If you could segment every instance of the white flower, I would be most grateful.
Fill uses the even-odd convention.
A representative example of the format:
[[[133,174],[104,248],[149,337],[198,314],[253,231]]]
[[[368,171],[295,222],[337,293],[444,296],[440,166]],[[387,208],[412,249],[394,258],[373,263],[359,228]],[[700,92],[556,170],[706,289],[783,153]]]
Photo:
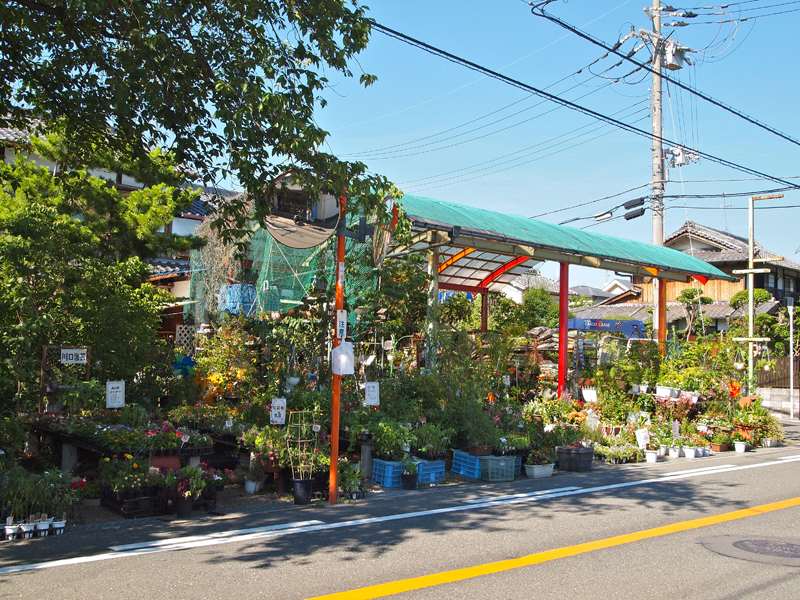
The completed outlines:
[[[549,424],[544,427],[544,432],[548,433],[553,431],[555,428],[555,424]]]

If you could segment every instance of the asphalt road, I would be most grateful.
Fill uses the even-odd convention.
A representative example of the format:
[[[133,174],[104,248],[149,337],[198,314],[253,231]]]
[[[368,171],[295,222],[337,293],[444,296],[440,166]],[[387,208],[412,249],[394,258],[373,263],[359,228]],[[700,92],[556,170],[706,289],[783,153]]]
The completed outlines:
[[[0,542],[0,598],[135,598],[210,599],[236,597],[296,600],[331,595],[346,599],[384,597],[426,599],[513,599],[550,598],[669,599],[800,598],[800,446],[787,446],[739,454],[729,453],[691,461],[679,459],[652,465],[598,465],[589,473],[557,473],[550,479],[442,487],[370,498],[356,504],[303,508],[236,518],[203,519],[185,523],[79,533],[24,542]]]

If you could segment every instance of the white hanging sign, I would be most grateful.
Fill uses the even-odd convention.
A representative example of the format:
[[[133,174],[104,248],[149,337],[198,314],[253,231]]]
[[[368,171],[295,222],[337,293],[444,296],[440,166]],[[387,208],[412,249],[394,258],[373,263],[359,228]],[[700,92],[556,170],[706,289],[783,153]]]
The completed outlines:
[[[339,339],[343,339],[346,337],[347,327],[347,310],[336,310],[336,320],[335,337]]]
[[[503,375],[502,379],[505,386],[507,386],[507,387],[511,385],[511,379],[510,375]]]
[[[121,408],[125,406],[125,381],[106,381],[106,408]]]
[[[380,404],[379,382],[376,381],[372,382],[367,381],[365,385],[365,406],[379,406]]]
[[[271,405],[270,421],[272,425],[281,425],[285,424],[286,410],[286,398],[273,398]]]
[[[60,360],[61,364],[86,364],[87,360],[87,353],[86,349],[66,349],[62,348],[60,352],[61,352]]]

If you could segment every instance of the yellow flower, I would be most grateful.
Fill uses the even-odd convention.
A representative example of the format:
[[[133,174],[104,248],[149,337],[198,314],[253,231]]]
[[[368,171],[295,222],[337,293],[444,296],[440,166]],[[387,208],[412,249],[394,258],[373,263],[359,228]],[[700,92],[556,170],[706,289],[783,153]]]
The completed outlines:
[[[106,457],[104,459],[105,462],[109,462],[110,460],[110,458]]]
[[[127,459],[131,459],[133,458],[132,455],[128,454],[125,454],[125,456]]]

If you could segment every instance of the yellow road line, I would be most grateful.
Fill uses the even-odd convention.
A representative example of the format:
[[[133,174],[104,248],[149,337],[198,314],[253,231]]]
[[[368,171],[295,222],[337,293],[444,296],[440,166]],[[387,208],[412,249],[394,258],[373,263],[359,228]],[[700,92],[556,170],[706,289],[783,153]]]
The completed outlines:
[[[800,505],[800,497],[787,500],[744,509],[709,517],[691,520],[655,528],[542,552],[514,559],[506,560],[450,571],[371,586],[354,590],[316,597],[309,600],[369,600],[400,593],[468,579],[536,564],[651,538],[708,526],[775,511]]]

